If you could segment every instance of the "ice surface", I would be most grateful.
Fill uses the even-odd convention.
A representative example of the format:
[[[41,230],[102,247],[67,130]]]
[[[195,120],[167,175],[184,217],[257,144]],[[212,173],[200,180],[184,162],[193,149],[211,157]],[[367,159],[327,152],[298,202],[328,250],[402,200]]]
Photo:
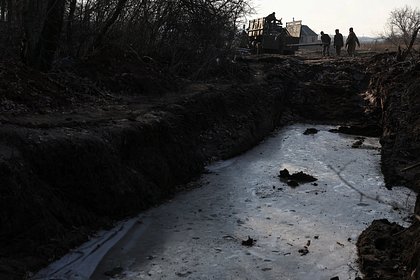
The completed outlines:
[[[218,162],[208,166],[209,174],[204,175],[196,183],[200,188],[180,194],[171,201],[141,214],[135,219],[125,222],[122,230],[112,238],[105,236],[79,249],[78,258],[66,257],[38,274],[34,279],[75,279],[68,276],[80,275],[88,279],[277,279],[309,280],[328,279],[338,275],[342,279],[353,279],[360,274],[357,269],[355,244],[358,236],[374,219],[386,218],[404,225],[414,206],[415,194],[401,186],[390,191],[385,188],[380,169],[380,146],[377,138],[366,138],[360,148],[350,148],[356,137],[328,132],[331,126],[314,126],[320,131],[313,135],[302,135],[309,126],[297,124],[283,129],[247,153],[228,161]],[[279,171],[285,168],[292,172],[302,171],[316,177],[318,181],[291,188],[278,178]],[[254,246],[247,247],[240,244],[249,237],[257,240]],[[94,248],[99,245],[95,250],[102,253],[96,254],[83,248]],[[307,246],[308,254],[298,252]]]

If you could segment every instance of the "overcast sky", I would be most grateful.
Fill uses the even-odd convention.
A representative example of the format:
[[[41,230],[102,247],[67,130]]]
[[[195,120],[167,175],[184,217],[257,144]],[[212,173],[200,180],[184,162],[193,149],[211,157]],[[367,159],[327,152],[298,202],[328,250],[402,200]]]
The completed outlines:
[[[284,26],[286,21],[298,20],[302,20],[302,24],[307,25],[316,32],[324,31],[325,33],[334,34],[334,31],[337,27],[343,35],[347,35],[349,27],[353,27],[355,32],[359,36],[371,36],[375,37],[383,34],[386,23],[390,13],[393,9],[403,7],[407,5],[420,10],[420,0],[321,0],[317,1],[311,0],[253,0],[257,14],[249,17],[252,18],[263,17],[275,11],[277,19],[281,18]]]

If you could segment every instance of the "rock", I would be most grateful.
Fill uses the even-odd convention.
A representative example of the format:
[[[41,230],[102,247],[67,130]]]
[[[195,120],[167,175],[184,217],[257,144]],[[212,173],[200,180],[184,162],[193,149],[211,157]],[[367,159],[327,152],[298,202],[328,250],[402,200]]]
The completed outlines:
[[[250,247],[254,245],[256,241],[257,240],[250,238],[249,235],[247,240],[243,240],[241,244],[244,246]]]
[[[290,175],[289,171],[286,169],[282,169],[284,170],[281,170],[279,175],[280,179],[282,179],[287,180],[286,184],[292,187],[296,187],[299,186],[299,183],[307,183],[317,181],[317,178],[314,177],[301,171],[299,172],[294,173]]]
[[[287,186],[288,185],[291,187],[295,187],[299,186],[299,183],[297,181],[293,180],[288,180],[287,182]]]
[[[360,146],[364,143],[363,142],[362,140],[357,140],[357,141],[353,143],[351,147],[353,148],[357,148],[362,147]]]
[[[309,252],[308,248],[306,246],[302,249],[299,249],[298,251],[301,255],[302,256],[307,255]]]
[[[295,173],[291,175],[290,176],[291,179],[295,180],[300,183],[304,183],[317,181],[317,178],[314,177],[301,171],[296,173]]]
[[[286,169],[284,169],[280,171],[279,177],[282,178],[289,178],[290,174],[288,170]]]

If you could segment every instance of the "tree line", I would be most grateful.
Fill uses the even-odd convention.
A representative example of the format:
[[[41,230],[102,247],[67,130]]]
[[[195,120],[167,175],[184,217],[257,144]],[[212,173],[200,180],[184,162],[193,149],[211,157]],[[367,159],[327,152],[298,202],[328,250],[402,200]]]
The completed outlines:
[[[414,44],[418,41],[417,37],[420,30],[420,10],[417,8],[412,8],[409,6],[403,6],[405,7],[395,9],[391,11],[386,26],[387,30],[385,34],[384,38],[388,40],[395,45],[398,46],[398,51],[397,60],[404,60],[410,53],[413,48]],[[402,45],[404,49],[401,48]]]
[[[207,63],[211,59],[218,56],[230,48],[237,29],[238,21],[251,11],[249,0],[0,0],[0,27],[3,49],[0,53],[3,56],[12,56],[18,53],[26,64],[43,71],[50,69],[56,56],[84,57],[103,50],[112,48],[132,52],[140,59],[145,56],[161,59],[167,63],[175,70],[187,70]]]
[[[112,49],[132,53],[139,59],[150,57],[164,62],[175,72],[198,72],[214,60],[232,49],[239,21],[252,11],[251,0],[0,0],[0,58],[18,57],[28,65],[43,71],[48,71],[57,57],[65,57],[82,58],[101,51]],[[388,23],[388,30],[386,37],[397,45],[401,45],[407,48],[401,55],[407,56],[416,40],[420,27],[420,10],[406,7],[391,11]]]

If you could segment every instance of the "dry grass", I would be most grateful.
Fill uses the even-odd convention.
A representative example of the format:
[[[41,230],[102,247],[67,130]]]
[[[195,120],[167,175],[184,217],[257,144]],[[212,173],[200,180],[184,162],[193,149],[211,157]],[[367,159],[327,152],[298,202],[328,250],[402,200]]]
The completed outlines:
[[[388,42],[382,42],[375,41],[367,43],[362,43],[359,49],[359,50],[363,51],[382,52],[395,52],[398,50],[398,46]],[[418,43],[413,46],[414,51],[420,51],[420,43]]]

